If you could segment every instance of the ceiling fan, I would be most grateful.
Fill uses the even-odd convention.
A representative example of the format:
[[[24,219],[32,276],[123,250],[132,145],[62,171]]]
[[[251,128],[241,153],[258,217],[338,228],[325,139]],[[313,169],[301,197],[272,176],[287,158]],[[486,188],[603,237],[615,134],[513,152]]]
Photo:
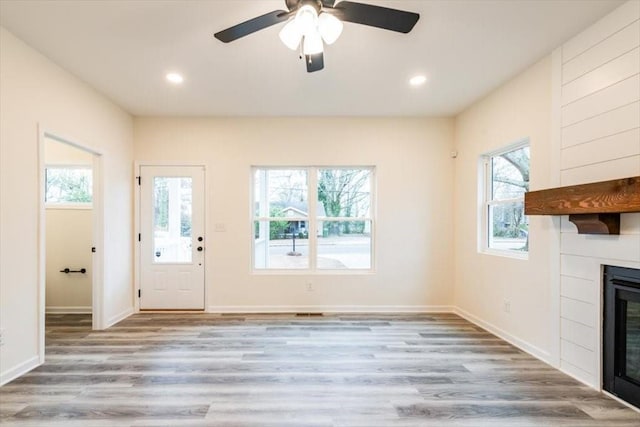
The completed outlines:
[[[328,45],[333,44],[341,34],[343,27],[343,21],[361,24],[403,33],[410,33],[419,18],[419,14],[405,11],[349,1],[323,0],[285,0],[287,10],[276,10],[236,25],[214,34],[215,38],[223,42],[228,43],[253,33],[284,21],[288,21],[279,34],[280,38],[286,46],[293,50],[301,48],[300,58],[304,56],[308,73],[324,69],[324,59],[323,55],[324,43]]]

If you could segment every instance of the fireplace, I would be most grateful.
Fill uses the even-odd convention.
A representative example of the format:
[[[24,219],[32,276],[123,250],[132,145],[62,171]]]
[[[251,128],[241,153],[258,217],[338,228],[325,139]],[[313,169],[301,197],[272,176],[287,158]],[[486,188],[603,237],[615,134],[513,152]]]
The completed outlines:
[[[640,408],[640,270],[634,269],[610,266],[605,266],[604,273],[604,306],[603,339],[603,389],[633,405]]]

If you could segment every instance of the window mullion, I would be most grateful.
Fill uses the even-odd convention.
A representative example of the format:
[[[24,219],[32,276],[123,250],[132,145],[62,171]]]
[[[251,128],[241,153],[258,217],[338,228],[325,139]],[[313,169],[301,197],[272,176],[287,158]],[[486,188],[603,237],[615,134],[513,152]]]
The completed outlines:
[[[309,269],[316,272],[317,266],[317,202],[318,197],[317,194],[317,168],[313,167],[307,169],[308,193],[308,229],[309,255]]]

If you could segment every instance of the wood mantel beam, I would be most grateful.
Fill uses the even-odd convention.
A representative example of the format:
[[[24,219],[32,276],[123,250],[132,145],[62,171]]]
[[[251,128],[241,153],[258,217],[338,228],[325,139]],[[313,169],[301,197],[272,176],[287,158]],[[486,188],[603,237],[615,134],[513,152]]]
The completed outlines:
[[[586,184],[562,187],[544,190],[532,191],[525,193],[525,215],[555,215],[588,214],[619,213],[640,212],[640,176]]]

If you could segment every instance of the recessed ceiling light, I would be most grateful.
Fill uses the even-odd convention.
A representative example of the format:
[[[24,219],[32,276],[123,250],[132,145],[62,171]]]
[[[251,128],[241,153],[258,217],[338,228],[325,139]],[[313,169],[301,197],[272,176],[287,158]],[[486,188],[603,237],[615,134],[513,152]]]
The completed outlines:
[[[168,73],[166,76],[167,81],[174,84],[179,84],[183,83],[184,79],[183,76],[177,73]]]
[[[422,75],[416,75],[409,80],[409,83],[410,85],[415,87],[423,85],[427,80],[426,76]]]

